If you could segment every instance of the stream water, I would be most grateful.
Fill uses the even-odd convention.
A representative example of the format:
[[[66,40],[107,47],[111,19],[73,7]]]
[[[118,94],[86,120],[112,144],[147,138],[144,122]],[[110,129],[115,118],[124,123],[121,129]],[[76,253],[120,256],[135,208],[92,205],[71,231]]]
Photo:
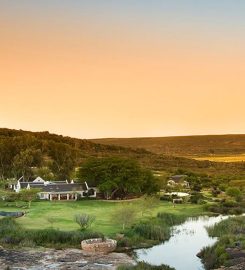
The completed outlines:
[[[135,256],[137,261],[144,261],[153,265],[158,265],[165,264],[175,268],[177,270],[203,270],[204,268],[202,264],[200,259],[196,256],[199,251],[204,247],[212,245],[216,242],[216,238],[209,237],[206,228],[207,226],[211,226],[220,221],[227,218],[226,216],[220,216],[216,217],[200,217],[193,219],[189,219],[184,223],[180,225],[173,227],[172,237],[167,241],[161,244],[155,246],[151,248],[144,249],[140,249],[135,251]]]

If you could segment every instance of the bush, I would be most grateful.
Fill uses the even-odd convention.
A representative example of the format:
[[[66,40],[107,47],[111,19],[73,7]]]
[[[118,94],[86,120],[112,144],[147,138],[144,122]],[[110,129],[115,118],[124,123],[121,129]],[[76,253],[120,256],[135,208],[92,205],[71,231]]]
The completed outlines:
[[[74,218],[76,223],[80,226],[82,230],[85,230],[89,228],[95,220],[95,216],[84,213],[80,214],[76,214]]]
[[[120,247],[124,247],[122,248],[129,247],[139,247],[139,243],[144,243],[145,239],[141,236],[134,233],[133,232],[131,236],[130,232],[129,235],[120,239],[117,240],[117,246]]]
[[[198,192],[195,192],[194,194],[193,192],[190,198],[190,202],[193,204],[198,204],[202,203],[204,198],[202,194]]]
[[[239,188],[234,187],[230,187],[226,190],[226,194],[229,196],[234,198],[238,201],[242,200],[241,199],[241,196],[242,194],[240,190],[239,189]]]
[[[224,201],[222,205],[225,207],[227,207],[231,208],[239,206],[237,202],[229,200],[228,201]]]
[[[160,197],[160,200],[165,201],[172,201],[172,197],[168,195],[164,195]]]

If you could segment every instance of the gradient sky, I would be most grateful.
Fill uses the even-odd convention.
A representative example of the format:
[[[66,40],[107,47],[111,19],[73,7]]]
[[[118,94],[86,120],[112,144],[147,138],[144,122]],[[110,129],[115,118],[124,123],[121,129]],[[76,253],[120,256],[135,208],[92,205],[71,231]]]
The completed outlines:
[[[57,133],[83,138],[158,136],[200,134],[245,133],[245,0],[72,0],[0,0],[0,127],[40,131],[46,130]]]

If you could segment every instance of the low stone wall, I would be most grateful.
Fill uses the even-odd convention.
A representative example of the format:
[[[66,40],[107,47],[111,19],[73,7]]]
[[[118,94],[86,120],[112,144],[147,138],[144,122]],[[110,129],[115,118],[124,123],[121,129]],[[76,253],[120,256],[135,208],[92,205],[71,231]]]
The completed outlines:
[[[90,252],[94,252],[109,253],[115,250],[117,245],[117,241],[112,239],[107,239],[103,240],[102,238],[99,238],[95,239],[91,239],[85,240],[81,242],[81,246],[84,251]]]

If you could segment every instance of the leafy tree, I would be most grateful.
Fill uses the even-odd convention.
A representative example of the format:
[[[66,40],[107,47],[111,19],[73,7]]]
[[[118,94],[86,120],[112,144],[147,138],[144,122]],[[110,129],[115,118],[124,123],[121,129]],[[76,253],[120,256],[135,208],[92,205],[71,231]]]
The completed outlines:
[[[37,176],[39,176],[44,179],[49,180],[54,180],[54,175],[49,167],[41,167],[39,168],[38,168],[34,170],[34,174]]]
[[[39,150],[29,149],[25,149],[27,150],[22,151],[14,157],[13,164],[13,169],[16,176],[17,177],[23,176],[25,180],[26,179],[30,179],[29,178],[32,174],[32,167],[36,166],[40,166],[42,162],[42,158],[41,151]]]
[[[32,201],[36,199],[37,198],[37,194],[41,191],[40,190],[35,188],[36,189],[24,189],[19,192],[20,198],[21,200],[29,202],[28,203],[28,208],[32,207],[31,206]]]
[[[71,173],[73,170],[75,166],[76,162],[76,152],[73,148],[68,145],[61,143],[56,143],[52,142],[48,145],[50,145],[49,152],[49,154],[53,160],[50,167],[56,177],[64,180],[70,178]]]
[[[4,198],[6,201],[15,202],[16,207],[18,204],[19,199],[20,201],[20,194],[16,192],[10,191],[6,191],[5,196],[4,194]]]
[[[122,230],[124,231],[126,227],[127,227],[132,224],[135,220],[137,215],[137,208],[134,206],[130,204],[126,204],[124,202],[122,205],[115,210],[112,214],[112,218],[113,222],[120,224],[122,226]]]
[[[159,182],[154,176],[152,172],[152,171],[144,169],[141,174],[142,180],[142,189],[141,187],[142,193],[149,195],[150,195],[154,194],[160,190],[160,187]]]
[[[90,185],[94,185],[98,187],[100,191],[104,194],[104,197],[108,199],[117,198],[124,198],[128,196],[126,195],[133,194],[152,193],[157,191],[158,189],[155,179],[150,171],[143,170],[135,160],[123,158],[114,158],[109,158],[91,159],[87,160],[79,170],[79,177],[80,179],[88,181]]]

